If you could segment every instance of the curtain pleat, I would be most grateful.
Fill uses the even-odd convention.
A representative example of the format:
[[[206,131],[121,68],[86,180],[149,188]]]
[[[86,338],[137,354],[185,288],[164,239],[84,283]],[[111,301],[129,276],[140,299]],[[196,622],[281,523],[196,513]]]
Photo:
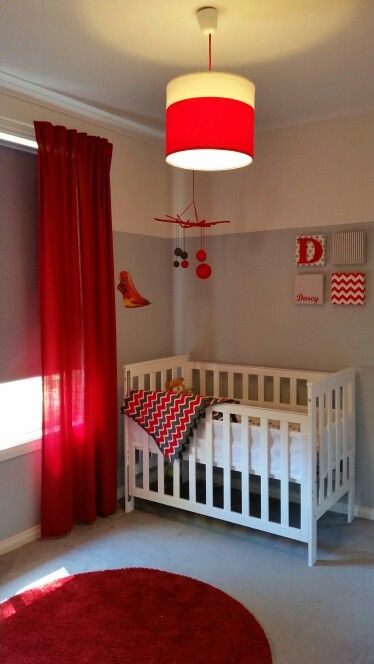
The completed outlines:
[[[97,515],[107,515],[116,510],[117,409],[116,346],[113,256],[110,185],[111,145],[108,141],[44,122],[34,122],[38,146],[39,200],[40,204],[39,253],[42,344],[43,414],[42,478],[42,536],[62,535],[70,530],[75,522],[92,522]]]

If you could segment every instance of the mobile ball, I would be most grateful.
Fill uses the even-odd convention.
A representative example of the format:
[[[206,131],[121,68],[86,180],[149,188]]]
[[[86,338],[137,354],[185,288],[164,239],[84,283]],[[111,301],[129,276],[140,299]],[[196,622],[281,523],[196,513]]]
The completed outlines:
[[[196,259],[201,262],[205,261],[207,257],[205,250],[201,249],[196,252]]]
[[[196,268],[196,274],[198,278],[202,279],[206,279],[210,277],[212,273],[212,270],[210,266],[206,263],[201,263],[203,264],[199,264]]]
[[[181,264],[182,268],[188,268],[189,264],[189,262],[188,261],[184,259],[184,260],[181,261]]]
[[[179,267],[179,261],[177,260],[176,259],[173,263],[173,265],[175,268]]]
[[[183,259],[187,259],[188,257],[188,252],[186,251],[182,251],[181,256]]]
[[[175,256],[182,256],[182,249],[179,247],[177,247],[174,251]]]

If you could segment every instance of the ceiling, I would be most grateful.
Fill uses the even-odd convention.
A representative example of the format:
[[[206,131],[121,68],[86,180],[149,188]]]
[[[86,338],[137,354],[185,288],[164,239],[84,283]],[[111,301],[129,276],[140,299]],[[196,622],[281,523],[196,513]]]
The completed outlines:
[[[1,71],[127,117],[161,128],[163,124],[166,82],[177,74],[207,69],[207,38],[201,33],[194,13],[205,1],[194,0],[25,0],[2,0],[0,4],[0,67]],[[213,68],[239,73],[252,79],[256,85],[257,128],[264,129],[374,109],[374,0],[217,0],[218,32],[213,38]]]

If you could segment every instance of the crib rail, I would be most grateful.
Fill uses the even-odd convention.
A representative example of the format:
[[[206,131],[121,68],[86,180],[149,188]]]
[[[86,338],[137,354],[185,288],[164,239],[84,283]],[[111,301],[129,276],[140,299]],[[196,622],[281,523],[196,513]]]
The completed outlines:
[[[311,437],[317,441],[316,445],[311,447],[309,451],[309,463],[311,479],[310,486],[310,502],[312,506],[310,513],[310,532],[315,531],[318,518],[331,508],[338,500],[348,493],[348,522],[352,521],[354,514],[355,482],[355,369],[351,368],[336,373],[314,384],[308,384],[308,400],[309,404]],[[311,551],[311,561],[315,560],[315,551]]]
[[[307,410],[307,383],[320,381],[328,377],[329,373],[254,366],[250,366],[222,363],[202,362],[189,359],[188,354],[172,357],[159,359],[140,363],[130,364],[124,367],[125,389],[125,394],[131,389],[164,389],[165,381],[178,376],[183,376],[185,384],[188,388],[193,388],[195,392],[209,396],[235,398],[246,404],[286,409],[303,412]]]
[[[305,461],[300,494],[300,512],[298,525],[292,525],[290,519],[290,444],[289,423],[299,423],[302,436],[308,437],[308,416],[298,413],[280,413],[276,410],[249,407],[245,405],[225,404],[207,409],[205,421],[205,446],[203,463],[197,457],[197,430],[184,459],[175,461],[172,468],[165,464],[165,459],[152,439],[139,428],[137,434],[141,439],[132,441],[130,447],[130,469],[129,482],[129,495],[176,507],[292,538],[301,541],[307,541],[308,517],[305,488],[307,465]],[[276,516],[272,513],[271,502],[275,499],[270,495],[269,442],[269,427],[275,418],[280,421],[281,453],[280,495],[279,499],[280,509]],[[259,417],[262,440],[261,468],[259,478],[254,478],[250,473],[250,435],[249,416]],[[213,413],[222,415],[222,424],[225,443],[221,462],[218,467],[214,464]],[[240,426],[242,449],[240,462],[233,473],[232,454],[231,419],[233,415],[242,417]],[[234,510],[233,499],[233,488],[240,497]],[[204,496],[198,495],[198,488],[204,485]],[[221,503],[217,505],[217,490],[219,490]],[[217,486],[217,471],[221,475]],[[168,488],[165,480],[169,476]],[[169,478],[172,471],[172,484]]]
[[[288,370],[275,368],[218,363],[189,361],[186,368],[188,384],[194,387],[195,391],[209,396],[234,398],[239,399],[242,403],[261,406],[270,406],[276,408],[305,411],[307,407],[307,382],[315,382],[325,378],[328,373],[297,370]]]
[[[146,362],[124,365],[124,395],[126,396],[130,390],[135,389],[164,390],[166,381],[179,376],[185,377],[187,369],[187,364],[189,359],[189,355],[181,355],[171,357],[147,361]]]

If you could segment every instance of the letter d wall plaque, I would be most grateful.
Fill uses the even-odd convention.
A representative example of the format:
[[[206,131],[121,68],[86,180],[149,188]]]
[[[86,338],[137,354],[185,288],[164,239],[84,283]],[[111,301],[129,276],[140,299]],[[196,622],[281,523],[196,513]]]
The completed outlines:
[[[323,235],[303,235],[296,237],[296,243],[295,262],[297,266],[318,266],[325,265],[326,259],[326,237]]]

